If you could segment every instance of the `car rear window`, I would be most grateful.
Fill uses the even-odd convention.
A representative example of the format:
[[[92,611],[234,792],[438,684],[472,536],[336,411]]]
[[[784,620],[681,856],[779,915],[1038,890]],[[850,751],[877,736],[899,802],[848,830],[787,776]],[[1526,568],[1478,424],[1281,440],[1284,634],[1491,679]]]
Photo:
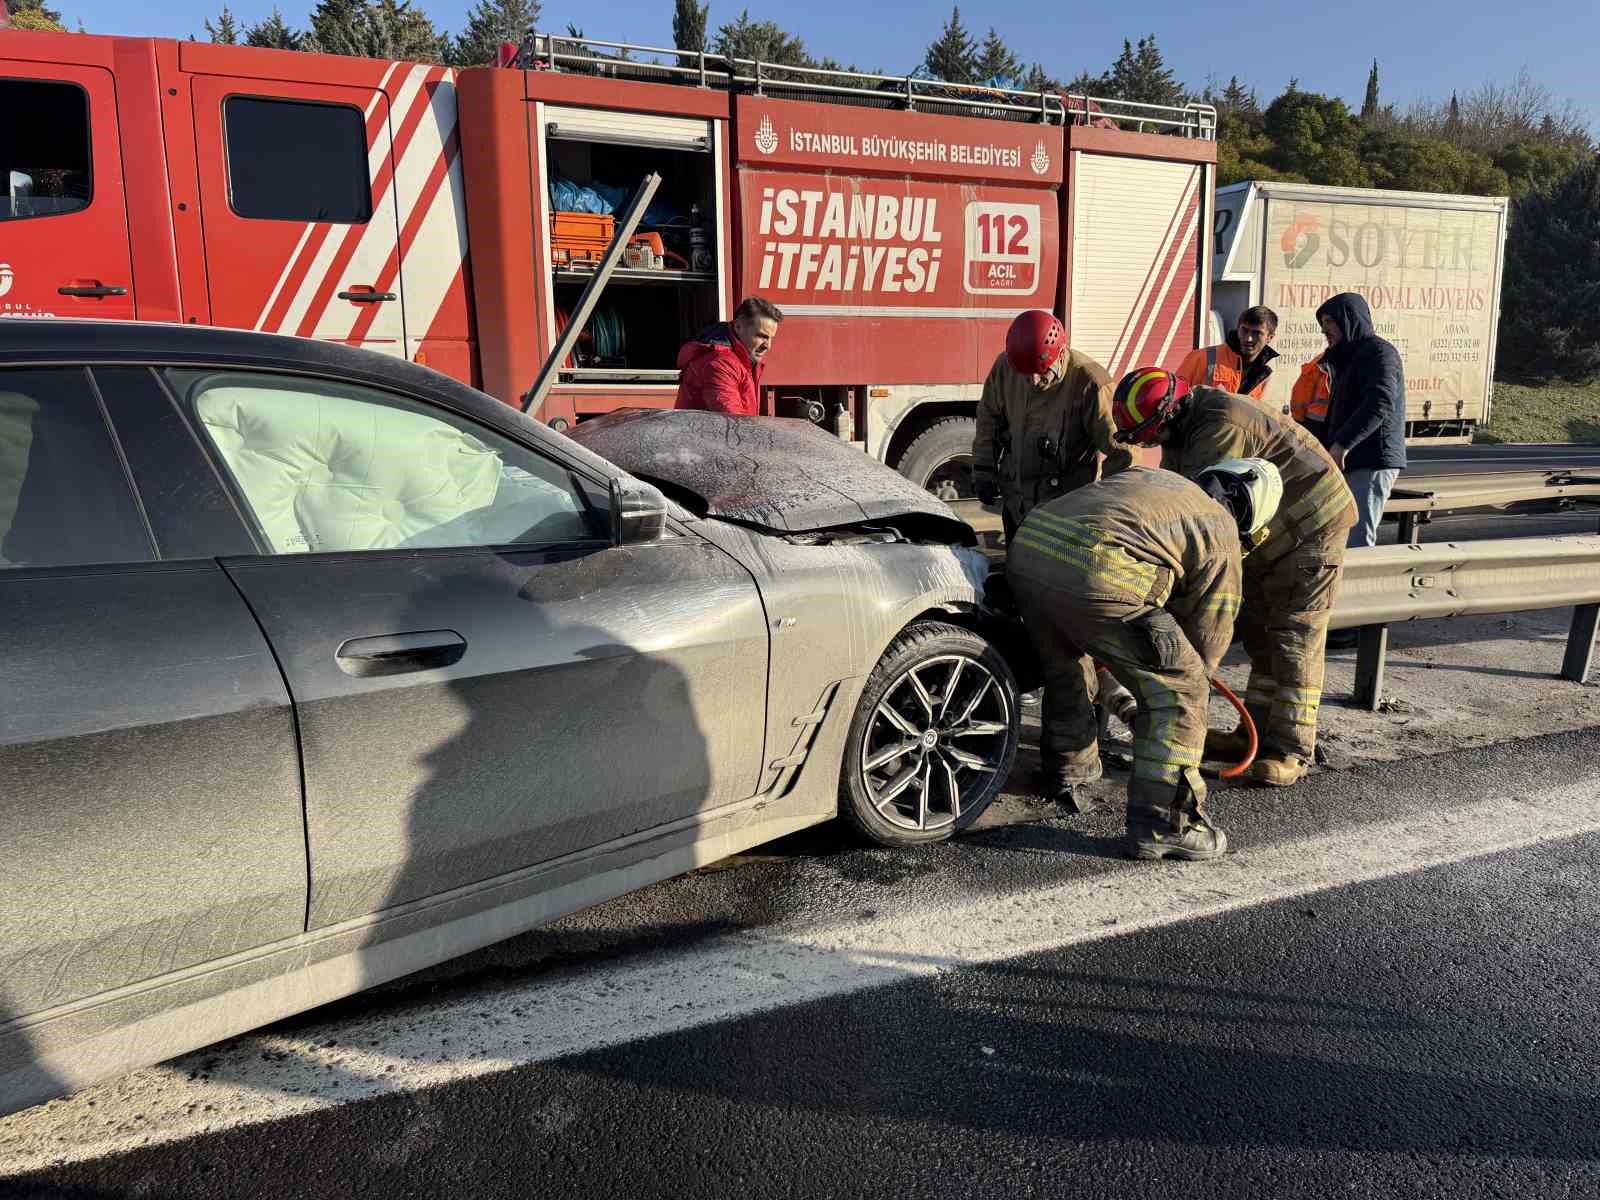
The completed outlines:
[[[118,453],[85,371],[69,369],[0,370],[0,568],[51,567],[146,561],[156,556]]]

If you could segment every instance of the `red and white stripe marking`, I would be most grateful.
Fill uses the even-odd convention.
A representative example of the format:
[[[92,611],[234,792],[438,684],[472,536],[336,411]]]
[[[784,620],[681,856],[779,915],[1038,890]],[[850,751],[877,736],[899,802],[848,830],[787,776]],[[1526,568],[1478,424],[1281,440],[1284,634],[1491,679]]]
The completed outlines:
[[[1107,365],[1114,379],[1138,366],[1163,364],[1185,319],[1191,319],[1197,270],[1195,242],[1199,230],[1201,169],[1192,167],[1170,222]]]
[[[395,351],[409,357],[431,329],[465,263],[467,248],[454,73],[442,67],[391,63],[366,106],[369,176],[372,181],[372,218],[363,225],[307,223],[254,325],[255,330],[353,342],[366,341],[390,315],[379,305],[356,305],[337,299],[336,293],[348,284],[366,284],[380,291],[400,291],[403,271],[404,317],[376,336],[395,339]]]

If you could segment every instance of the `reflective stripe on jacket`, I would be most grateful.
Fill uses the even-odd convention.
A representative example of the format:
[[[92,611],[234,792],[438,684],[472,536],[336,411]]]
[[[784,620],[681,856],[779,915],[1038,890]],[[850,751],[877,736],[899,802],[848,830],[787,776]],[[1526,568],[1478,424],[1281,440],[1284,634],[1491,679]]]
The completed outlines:
[[[1196,485],[1170,472],[1132,467],[1033,509],[1007,551],[1013,567],[1080,596],[1121,599],[1170,611],[1210,673],[1230,645],[1242,593],[1239,537],[1232,516]]]
[[[1321,354],[1316,358],[1302,365],[1299,377],[1293,386],[1291,394],[1290,411],[1294,420],[1302,424],[1308,421],[1326,423],[1331,392],[1329,372]]]
[[[1342,474],[1317,439],[1304,428],[1243,397],[1203,387],[1191,395],[1163,449],[1162,465],[1192,479],[1205,468],[1223,459],[1259,457],[1270,461],[1279,468],[1284,490],[1279,510],[1267,528],[1267,536],[1247,558],[1248,565],[1275,562],[1295,545],[1336,528],[1347,529],[1356,523],[1356,505]]]
[[[1184,359],[1176,373],[1193,387],[1210,386],[1235,394],[1243,394],[1261,401],[1272,373],[1271,361],[1278,356],[1271,347],[1265,347],[1255,361],[1247,366],[1237,345],[1237,334],[1229,333],[1227,344],[1191,351]]]
[[[995,478],[1009,517],[1019,524],[1031,509],[1098,478],[1102,472],[1112,474],[1132,463],[1132,451],[1114,440],[1115,427],[1111,411],[1112,383],[1104,368],[1081,352],[1069,350],[1059,364],[1059,382],[1043,391],[1034,388],[1031,379],[1012,368],[1003,353],[997,357],[985,382],[976,415],[976,432],[971,453],[974,479]]]

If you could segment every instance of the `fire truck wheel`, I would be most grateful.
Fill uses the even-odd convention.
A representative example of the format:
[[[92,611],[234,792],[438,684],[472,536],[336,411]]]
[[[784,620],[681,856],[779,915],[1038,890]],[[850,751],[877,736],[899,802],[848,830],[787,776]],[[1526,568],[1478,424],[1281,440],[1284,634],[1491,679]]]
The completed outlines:
[[[999,651],[981,635],[943,622],[923,621],[909,626],[890,646],[867,681],[848,732],[840,788],[840,809],[847,820],[869,839],[883,846],[901,847],[943,841],[975,821],[1002,788],[1012,769],[1019,741],[1019,699],[1013,674]]]
[[[935,422],[912,441],[897,464],[900,473],[946,501],[972,498],[971,455],[976,429],[975,417],[950,417]]]

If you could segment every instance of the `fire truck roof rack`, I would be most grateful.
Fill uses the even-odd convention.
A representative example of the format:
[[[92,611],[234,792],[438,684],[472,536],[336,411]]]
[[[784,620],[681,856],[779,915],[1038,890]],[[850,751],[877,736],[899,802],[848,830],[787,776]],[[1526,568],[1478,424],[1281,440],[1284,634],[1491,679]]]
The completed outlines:
[[[647,82],[672,83],[859,106],[901,109],[1048,124],[1091,124],[1215,140],[1218,115],[1212,106],[1192,103],[1182,106],[1154,105],[1093,97],[950,83],[914,75],[894,76],[818,67],[789,66],[750,59],[730,59],[718,54],[595,39],[581,36],[532,33],[522,45],[512,65],[529,70],[560,71]]]

